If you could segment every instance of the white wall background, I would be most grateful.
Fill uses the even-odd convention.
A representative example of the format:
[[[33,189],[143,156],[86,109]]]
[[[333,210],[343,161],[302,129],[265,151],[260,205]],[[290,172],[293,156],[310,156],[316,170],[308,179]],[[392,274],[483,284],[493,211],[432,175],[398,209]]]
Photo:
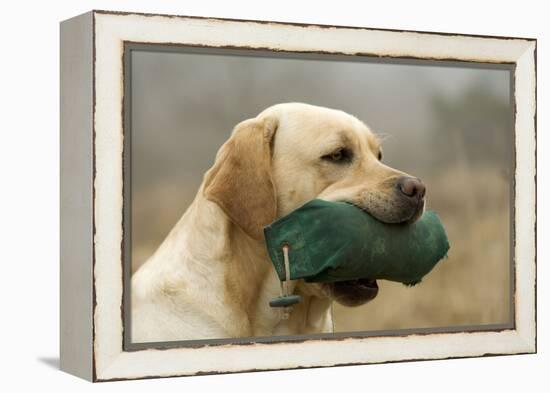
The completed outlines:
[[[333,391],[348,388],[364,392],[376,391],[473,392],[543,391],[549,387],[550,341],[547,335],[549,322],[547,278],[548,242],[550,231],[549,208],[545,201],[549,192],[548,157],[549,138],[545,126],[550,107],[549,80],[544,70],[550,69],[550,27],[544,2],[527,0],[510,2],[502,1],[376,1],[299,2],[295,0],[257,1],[234,0],[140,1],[68,1],[46,2],[20,0],[4,3],[1,14],[0,101],[0,334],[0,388],[3,392],[43,389],[50,391],[148,391],[160,389],[167,391],[279,391]],[[231,375],[108,383],[93,386],[57,370],[58,346],[58,100],[59,21],[90,10],[103,9],[313,23],[494,35],[538,37],[538,144],[539,192],[538,309],[539,355],[532,355],[408,363]]]

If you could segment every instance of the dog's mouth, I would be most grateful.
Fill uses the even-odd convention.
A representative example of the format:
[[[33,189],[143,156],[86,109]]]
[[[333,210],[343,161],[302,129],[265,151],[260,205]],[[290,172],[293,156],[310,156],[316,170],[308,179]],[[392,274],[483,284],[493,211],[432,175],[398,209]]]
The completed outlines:
[[[389,224],[412,224],[421,217],[424,211],[425,202],[422,198],[418,203],[408,205],[401,209],[397,209],[389,214],[387,210],[383,210],[384,214],[378,213],[377,209],[371,209],[355,202],[345,200],[344,202],[354,206],[384,223]]]
[[[327,284],[330,288],[333,299],[345,306],[353,307],[364,304],[373,299],[377,296],[379,290],[377,282],[375,279],[355,279],[357,280],[340,281]]]
[[[327,284],[333,299],[344,306],[353,307],[362,305],[374,299],[378,295],[379,289],[376,279],[363,278],[359,279],[335,282]],[[394,216],[390,219],[383,216],[379,215],[374,211],[351,201],[343,201],[358,208],[382,222],[390,224],[394,224],[405,225],[413,223],[422,216],[424,209],[424,200],[415,205],[402,210],[397,216],[399,217]]]
[[[326,291],[329,292],[332,299],[345,306],[353,307],[362,305],[374,299],[378,295],[379,289],[376,279],[366,278],[343,281],[322,284]],[[424,211],[425,201],[422,199],[415,203],[410,202],[400,206],[393,210],[381,209],[382,214],[375,208],[372,209],[354,201],[346,200],[341,201],[352,205],[372,216],[383,223],[403,225],[412,224],[421,217]]]

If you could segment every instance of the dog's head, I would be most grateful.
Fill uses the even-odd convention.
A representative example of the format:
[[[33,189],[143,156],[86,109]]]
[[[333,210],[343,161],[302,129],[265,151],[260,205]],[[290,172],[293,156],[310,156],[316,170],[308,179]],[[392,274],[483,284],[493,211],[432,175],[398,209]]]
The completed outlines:
[[[206,175],[204,189],[206,198],[217,203],[237,226],[254,239],[263,240],[262,228],[312,199],[318,198],[333,201],[344,201],[352,203],[383,222],[392,223],[414,222],[423,213],[425,188],[420,180],[383,164],[381,147],[379,141],[366,125],[356,118],[342,111],[298,103],[277,104],[267,109],[255,118],[247,120],[236,126],[231,137],[218,152],[215,164]],[[361,305],[377,296],[378,288],[375,280],[362,279],[331,284],[301,284],[307,286],[306,291],[317,296],[330,296],[340,303],[350,306]]]

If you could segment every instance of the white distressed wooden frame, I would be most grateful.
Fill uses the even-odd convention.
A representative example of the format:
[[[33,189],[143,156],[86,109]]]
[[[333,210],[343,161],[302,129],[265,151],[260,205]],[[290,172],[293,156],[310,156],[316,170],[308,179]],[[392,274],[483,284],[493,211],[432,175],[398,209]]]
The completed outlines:
[[[373,363],[419,359],[433,359],[536,352],[536,93],[536,40],[307,25],[93,11],[61,23],[61,314],[61,369],[93,381],[230,372]],[[371,55],[378,57],[431,59],[514,64],[515,132],[516,171],[515,176],[515,293],[514,328],[495,331],[439,333],[381,337],[362,337],[246,345],[226,345],[123,351],[123,285],[122,251],[123,237],[123,55],[125,42],[154,43],[217,47],[258,48],[280,51]]]

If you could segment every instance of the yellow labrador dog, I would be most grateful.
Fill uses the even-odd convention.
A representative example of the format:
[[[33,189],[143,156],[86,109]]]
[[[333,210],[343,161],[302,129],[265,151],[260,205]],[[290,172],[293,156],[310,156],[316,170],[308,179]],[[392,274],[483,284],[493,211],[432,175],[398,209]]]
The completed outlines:
[[[376,137],[362,121],[342,111],[298,103],[286,103],[272,106],[258,115],[237,125],[228,141],[218,151],[214,165],[206,174],[194,201],[155,253],[132,277],[132,342],[151,342],[198,339],[332,332],[331,307],[333,300],[348,306],[361,305],[377,296],[378,288],[375,280],[358,280],[328,284],[315,284],[298,281],[291,284],[292,292],[302,295],[303,301],[293,307],[288,319],[283,319],[281,309],[269,307],[269,301],[280,294],[280,284],[263,243],[263,227],[313,198],[351,202],[382,221],[390,223],[413,222],[423,213],[425,188],[419,180],[383,164],[380,144]]]

